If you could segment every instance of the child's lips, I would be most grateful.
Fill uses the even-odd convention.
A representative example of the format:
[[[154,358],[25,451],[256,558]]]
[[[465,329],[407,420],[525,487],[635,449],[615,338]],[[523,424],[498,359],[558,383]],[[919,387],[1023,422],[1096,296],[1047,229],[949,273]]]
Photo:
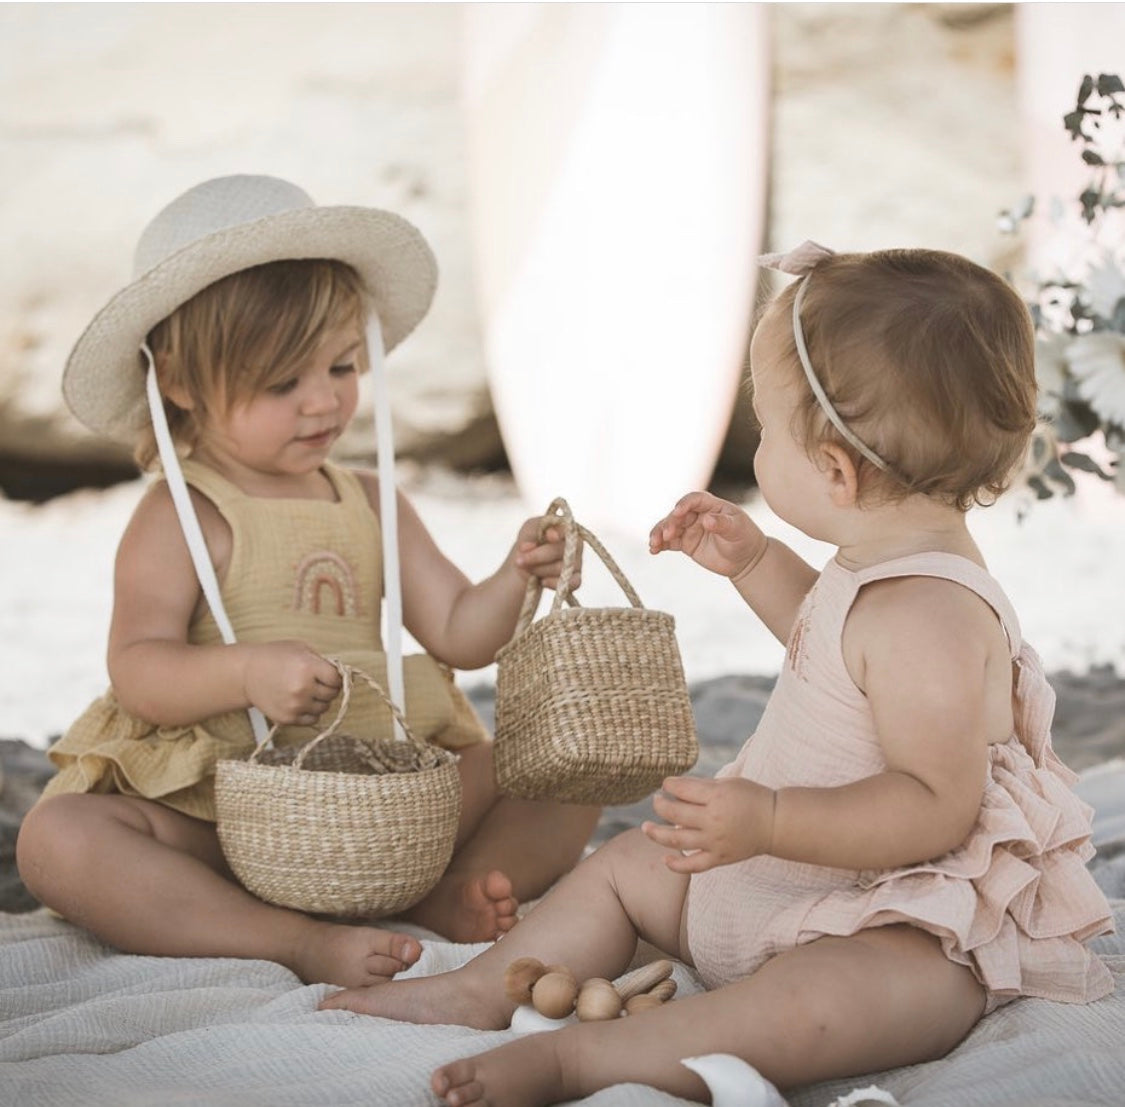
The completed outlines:
[[[300,444],[312,448],[322,447],[330,443],[335,436],[335,428],[330,428],[312,435],[300,436],[295,440]]]

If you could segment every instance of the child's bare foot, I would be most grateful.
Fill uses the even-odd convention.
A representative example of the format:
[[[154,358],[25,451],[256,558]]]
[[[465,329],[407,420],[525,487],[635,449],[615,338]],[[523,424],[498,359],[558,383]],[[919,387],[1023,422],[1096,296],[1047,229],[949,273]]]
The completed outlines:
[[[530,1035],[495,1049],[445,1065],[435,1071],[431,1079],[431,1087],[435,1094],[451,1107],[466,1107],[476,1104],[492,1107],[538,1107],[571,1098],[564,1088],[560,1059],[555,1046],[557,1031]]]
[[[518,901],[514,896],[511,882],[505,874],[496,869],[483,875],[466,879],[463,874],[448,872],[424,899],[404,914],[405,918],[434,931],[455,942],[493,941],[512,928],[517,922]]]
[[[505,996],[501,985],[483,977],[478,981],[473,974],[460,970],[413,979],[387,982],[370,987],[349,988],[329,996],[318,1005],[320,1010],[341,1009],[363,1014],[422,1024],[464,1025],[478,1029],[503,1029],[509,1025],[514,1006]]]
[[[306,983],[329,983],[352,988],[385,982],[414,963],[421,954],[421,945],[415,938],[374,927],[339,924],[310,920],[310,925],[302,931],[286,964]]]

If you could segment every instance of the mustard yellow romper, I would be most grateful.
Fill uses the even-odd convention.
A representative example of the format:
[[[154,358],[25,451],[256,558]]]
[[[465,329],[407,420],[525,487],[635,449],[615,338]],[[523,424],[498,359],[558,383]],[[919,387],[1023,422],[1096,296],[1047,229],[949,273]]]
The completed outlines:
[[[213,502],[233,532],[230,562],[220,590],[236,639],[246,643],[298,638],[318,652],[363,670],[386,687],[386,661],[381,641],[382,553],[380,525],[356,474],[328,463],[324,469],[336,492],[336,502],[252,498],[207,467],[187,459],[183,466],[186,481]],[[47,753],[60,770],[43,791],[44,797],[68,792],[119,793],[152,799],[193,817],[214,821],[214,769],[218,759],[247,756],[255,744],[245,709],[210,717],[190,726],[157,727],[124,711],[111,690],[94,702]],[[447,669],[422,655],[406,659],[407,718],[415,735],[454,750],[488,738],[485,728]],[[358,680],[353,688],[345,731],[360,736],[389,735],[390,716],[374,693]],[[210,612],[204,609],[193,618],[188,636],[191,643],[218,644],[223,640]],[[318,731],[297,726],[281,728],[274,740],[280,746],[304,743]],[[336,715],[334,702],[320,721],[326,726]]]

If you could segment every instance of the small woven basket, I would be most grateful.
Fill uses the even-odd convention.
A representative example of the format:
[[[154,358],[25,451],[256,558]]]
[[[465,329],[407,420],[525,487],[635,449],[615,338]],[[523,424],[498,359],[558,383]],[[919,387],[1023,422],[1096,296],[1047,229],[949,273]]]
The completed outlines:
[[[555,499],[541,522],[541,534],[553,525],[564,533],[564,558],[560,581],[549,614],[532,623],[543,587],[532,575],[512,640],[497,653],[495,771],[500,791],[513,796],[586,804],[627,804],[654,792],[666,776],[682,773],[694,766],[699,753],[694,719],[671,615],[646,609],[603,545],[584,527],[576,523],[565,500]],[[570,595],[569,584],[576,563],[579,535],[602,560],[633,606],[618,608],[584,608]]]
[[[219,760],[216,769],[217,831],[225,857],[236,877],[250,892],[267,902],[307,912],[352,917],[376,917],[394,914],[418,902],[436,884],[451,860],[460,813],[461,791],[456,755],[417,740],[397,707],[367,674],[334,660],[343,682],[337,716],[329,727],[303,746],[277,749],[270,744],[276,726],[246,760]],[[404,736],[365,741],[337,732],[348,709],[352,680],[363,679],[389,706]]]

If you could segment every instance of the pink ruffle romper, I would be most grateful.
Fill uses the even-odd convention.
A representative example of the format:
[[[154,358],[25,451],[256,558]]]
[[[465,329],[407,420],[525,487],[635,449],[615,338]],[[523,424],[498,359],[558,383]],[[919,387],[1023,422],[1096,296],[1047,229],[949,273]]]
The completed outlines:
[[[1113,928],[1110,906],[1085,867],[1094,852],[1090,839],[1090,810],[1071,789],[1076,777],[1052,752],[1049,733],[1056,699],[1033,649],[1023,644],[1014,610],[994,579],[972,561],[953,555],[926,552],[852,572],[831,560],[802,605],[790,639],[782,672],[756,732],[719,776],[741,775],[770,787],[843,785],[886,769],[868,703],[846,671],[841,648],[843,625],[860,588],[874,580],[915,575],[946,578],[972,590],[994,609],[1005,629],[1013,657],[1015,730],[1008,740],[990,745],[987,781],[977,824],[962,846],[932,861],[883,871],[840,870],[761,856],[692,876],[688,908],[688,943],[694,962],[708,988],[743,979],[775,954],[826,935],[851,935],[864,928],[906,922],[936,935],[949,959],[969,967],[988,992],[988,1011],[1021,994],[1077,1003],[1098,999],[1114,988],[1108,968],[1082,943]]]

